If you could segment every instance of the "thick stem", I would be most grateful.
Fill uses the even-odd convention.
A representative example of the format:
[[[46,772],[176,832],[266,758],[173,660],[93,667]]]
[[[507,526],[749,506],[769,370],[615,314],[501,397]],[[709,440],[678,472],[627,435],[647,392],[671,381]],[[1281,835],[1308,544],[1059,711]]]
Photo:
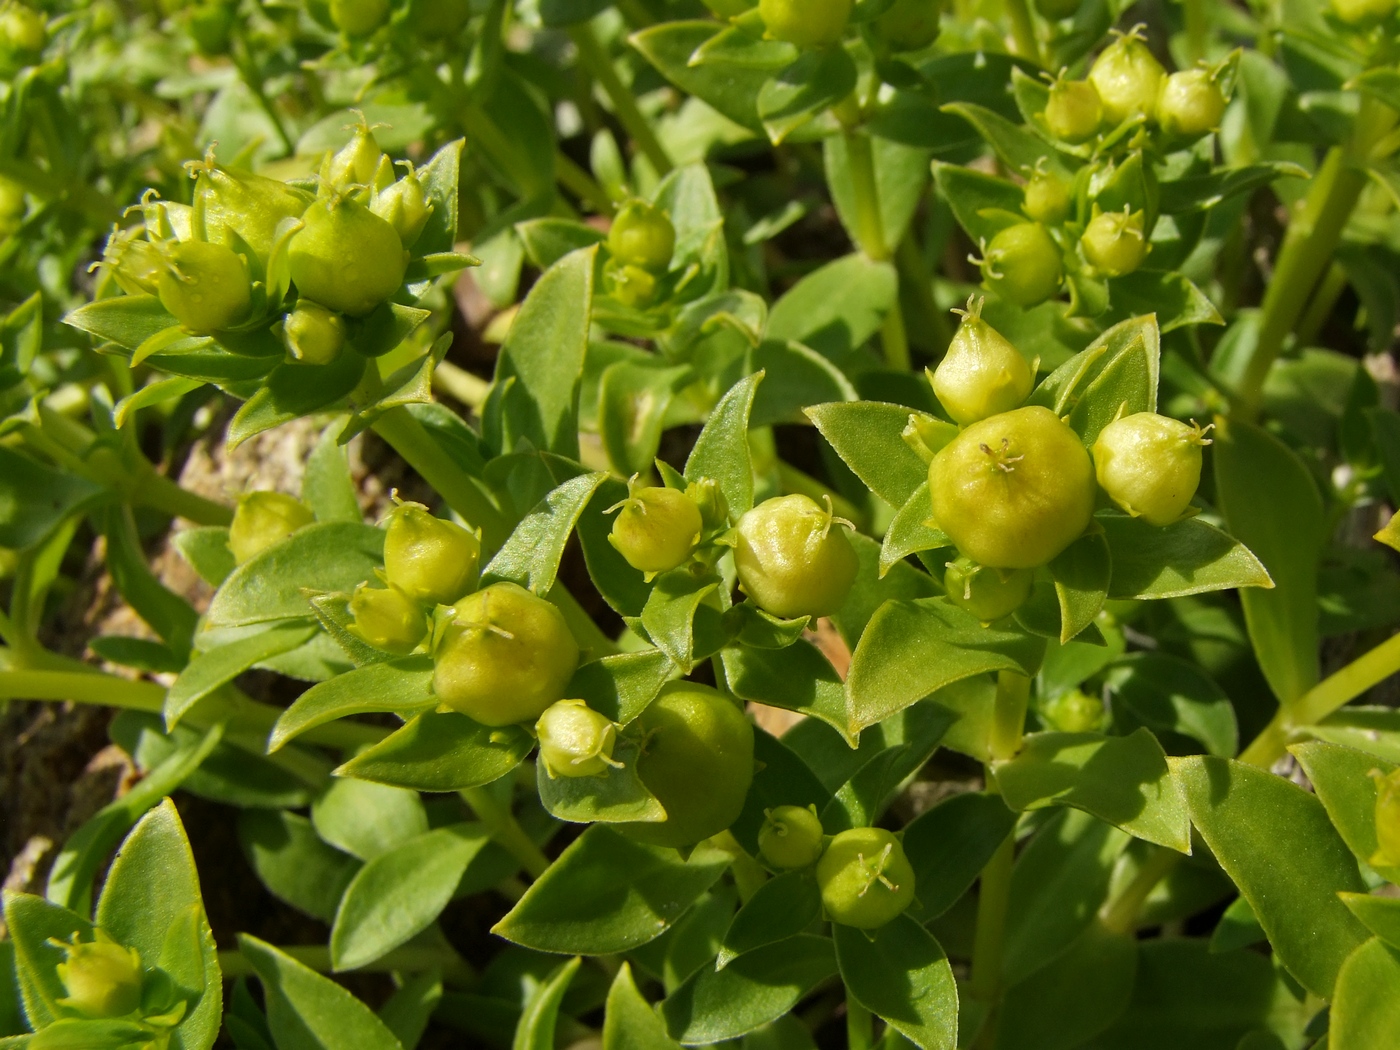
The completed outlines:
[[[893,370],[908,371],[911,367],[911,359],[898,288],[897,286],[894,299],[881,328],[882,345],[886,362]]]
[[[565,188],[576,195],[584,203],[591,204],[598,213],[610,217],[615,214],[615,208],[607,193],[599,183],[583,168],[561,151],[556,151],[555,162],[555,170],[557,181]]]
[[[510,853],[533,878],[538,879],[548,869],[550,862],[540,849],[526,834],[508,807],[498,802],[485,787],[463,789],[460,793],[496,842]]]
[[[996,762],[1009,760],[1015,756],[1021,748],[1024,729],[1024,723],[1029,700],[1030,680],[1027,676],[1011,671],[998,672],[996,697],[994,702],[993,721],[989,745],[992,759]]]
[[[860,250],[871,259],[881,261],[889,259],[891,253],[886,240],[880,204],[870,136],[860,128],[848,127],[843,131],[856,213],[856,237]]]
[[[672,171],[673,164],[644,115],[640,111],[631,92],[621,81],[610,57],[599,40],[592,22],[586,22],[571,28],[570,35],[576,46],[580,60],[608,96],[615,114],[637,146],[646,156],[660,176]]]
[[[1313,345],[1341,295],[1348,283],[1346,269],[1336,262],[1332,262],[1297,325],[1297,339],[1300,346]]]
[[[224,504],[209,500],[185,489],[170,479],[149,468],[142,472],[135,485],[132,497],[135,503],[158,510],[174,517],[181,517],[198,525],[227,526],[232,523],[233,509]]]
[[[441,970],[445,981],[454,985],[465,986],[475,982],[476,975],[470,964],[450,948],[432,947],[402,947],[388,953],[371,963],[355,969],[357,973],[420,972],[436,968]],[[303,946],[279,946],[278,950],[313,970],[322,973],[333,973],[329,947],[322,945]],[[224,978],[232,978],[254,976],[255,971],[250,961],[241,951],[232,950],[218,952],[219,967]]]
[[[1154,888],[1175,869],[1182,859],[1182,854],[1168,848],[1157,846],[1130,882],[1117,897],[1105,903],[1099,913],[1099,918],[1106,929],[1116,933],[1131,934],[1135,931],[1138,917],[1145,902]]]
[[[1183,0],[1183,10],[1187,44],[1187,56],[1192,63],[1206,58],[1209,30],[1205,0]]]
[[[1014,54],[1038,65],[1045,65],[1026,0],[1007,0],[1006,7],[1011,24]]]
[[[848,1046],[849,1050],[871,1050],[874,1042],[873,1033],[873,1018],[869,1011],[848,994],[846,998],[846,1011]]]
[[[491,386],[490,382],[445,360],[438,363],[434,371],[432,379],[434,387],[475,411],[479,410],[488,396]]]

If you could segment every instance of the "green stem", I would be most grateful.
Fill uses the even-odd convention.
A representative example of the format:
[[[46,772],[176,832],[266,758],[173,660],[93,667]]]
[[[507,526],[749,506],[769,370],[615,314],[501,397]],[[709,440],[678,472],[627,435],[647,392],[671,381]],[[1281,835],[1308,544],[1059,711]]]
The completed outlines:
[[[647,157],[658,174],[663,176],[672,170],[673,165],[647,120],[638,107],[632,93],[621,81],[612,60],[599,40],[592,21],[573,26],[570,32],[582,63],[608,96],[615,114],[635,143]]]
[[[265,90],[264,79],[255,67],[249,46],[241,30],[236,28],[234,36],[236,46],[235,50],[234,63],[243,82],[269,120],[282,143],[287,157],[295,154],[295,145]]]
[[[1177,867],[1183,855],[1165,847],[1156,846],[1128,885],[1111,901],[1106,902],[1099,912],[1099,918],[1106,929],[1115,933],[1130,934],[1134,933],[1142,907],[1153,889]]]
[[[1006,0],[1006,8],[1011,24],[1014,52],[1018,56],[1039,65],[1044,65],[1043,59],[1030,12],[1025,0]]]
[[[911,367],[911,359],[897,282],[893,301],[882,325],[881,331],[882,345],[886,362],[893,370],[908,371]]]
[[[846,999],[846,1010],[848,1050],[871,1050],[874,1042],[873,1033],[873,1019],[871,1013],[848,993]]]
[[[1208,21],[1206,11],[1205,0],[1183,0],[1184,20],[1187,43],[1187,57],[1192,63],[1205,58],[1208,41]]]
[[[373,962],[351,971],[361,973],[384,973],[397,971],[420,972],[436,968],[441,970],[446,981],[454,985],[465,986],[475,982],[476,974],[468,962],[450,948],[432,947],[402,947],[388,953]],[[313,970],[322,973],[333,973],[329,947],[322,945],[279,946],[278,950]],[[252,977],[256,973],[251,962],[241,951],[230,950],[218,952],[219,968],[224,978]]]
[[[484,403],[491,388],[490,382],[445,360],[436,365],[432,378],[434,387],[444,392],[472,410],[477,412]]]
[[[941,356],[950,342],[953,334],[945,313],[939,309],[933,294],[932,276],[911,230],[901,241],[896,251],[896,260],[902,284],[912,290],[914,302],[919,312],[915,323],[926,331],[936,356]]]
[[[233,520],[233,509],[223,504],[209,500],[185,489],[177,483],[147,466],[140,474],[133,487],[132,500],[137,504],[155,509],[174,517],[182,517],[198,525],[215,526],[228,526]]]
[[[583,168],[561,151],[556,151],[555,162],[555,174],[559,183],[586,203],[591,204],[598,213],[610,217],[615,214],[615,208],[607,193],[599,183]]]
[[[483,549],[493,553],[503,544],[510,530],[506,519],[487,496],[480,483],[461,468],[403,406],[390,409],[376,419],[373,428],[449,505],[471,525],[481,529]]]
[[[1347,286],[1348,278],[1345,268],[1336,262],[1332,262],[1297,325],[1297,341],[1301,347],[1313,345],[1341,295]]]
[[[860,249],[868,257],[878,262],[890,258],[890,250],[886,240],[880,204],[870,136],[863,129],[847,126],[843,133],[845,141],[856,214],[856,238]]]
[[[510,853],[533,878],[538,879],[548,869],[550,862],[540,849],[526,834],[507,806],[500,804],[486,787],[462,789],[460,794],[487,829],[495,841]]]
[[[1030,680],[1027,676],[1011,671],[998,672],[997,686],[989,745],[992,761],[997,762],[1009,760],[1019,752],[1022,744],[1025,717],[1029,700]]]

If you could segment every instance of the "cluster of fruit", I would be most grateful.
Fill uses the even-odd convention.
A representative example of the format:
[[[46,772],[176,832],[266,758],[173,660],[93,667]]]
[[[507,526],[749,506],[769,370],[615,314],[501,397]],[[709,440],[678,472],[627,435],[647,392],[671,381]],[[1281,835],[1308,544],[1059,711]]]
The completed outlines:
[[[633,200],[624,204],[618,211],[610,226],[607,244],[609,258],[604,270],[606,286],[610,295],[628,307],[643,308],[655,302],[659,276],[665,274],[671,262],[675,247],[675,229],[666,211],[643,200]]]

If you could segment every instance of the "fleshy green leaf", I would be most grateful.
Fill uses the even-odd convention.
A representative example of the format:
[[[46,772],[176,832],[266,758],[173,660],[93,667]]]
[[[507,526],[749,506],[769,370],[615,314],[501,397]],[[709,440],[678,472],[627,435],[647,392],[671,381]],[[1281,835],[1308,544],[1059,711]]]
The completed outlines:
[[[1272,586],[1273,579],[1260,560],[1240,541],[1197,518],[1188,518],[1163,527],[1152,526],[1140,518],[1104,513],[1096,517],[1106,536],[1112,560],[1112,574],[1108,597],[1112,599],[1181,597],[1186,595],[1236,588],[1249,588],[1241,596]]]
[[[253,666],[278,655],[289,652],[308,641],[318,631],[315,624],[301,620],[269,627],[195,654],[167,692],[164,711],[167,726],[174,727],[197,703]]]
[[[520,726],[488,728],[459,713],[424,712],[380,742],[356,755],[336,770],[337,775],[424,791],[455,791],[493,782],[512,770],[533,750],[534,738]]]
[[[213,586],[218,587],[238,567],[233,555],[227,544],[229,529],[221,526],[206,526],[181,529],[171,534],[170,541],[200,577]]]
[[[880,570],[882,576],[910,554],[953,546],[951,539],[931,521],[932,509],[928,483],[924,480],[905,504],[897,510],[886,531],[880,552]]]
[[[306,914],[330,924],[334,917],[344,890],[361,866],[355,858],[330,846],[319,837],[309,819],[280,809],[249,809],[238,815],[238,836],[245,857],[263,885],[278,899]]]
[[[104,490],[78,475],[56,471],[6,447],[0,446],[0,545],[21,551],[40,543],[66,518],[94,502],[104,494]]]
[[[1342,1050],[1381,1050],[1394,1041],[1395,1033],[1400,1030],[1400,950],[1374,937],[1360,947],[1346,960],[1339,973],[1329,1021],[1329,1045]]]
[[[1112,665],[1105,676],[1114,701],[1153,731],[1170,731],[1194,738],[1204,744],[1210,754],[1232,757],[1237,749],[1238,734],[1234,709],[1227,695],[1204,671],[1188,661],[1160,652],[1139,652],[1125,657]]]
[[[939,943],[923,927],[905,913],[873,931],[862,931],[837,924],[832,928],[841,975],[847,989],[855,999],[922,1050],[951,1050],[957,1045],[958,995],[950,964]]]
[[[1109,589],[1112,572],[1111,555],[1107,541],[1102,532],[1092,528],[1053,559],[1049,566],[1060,608],[1061,630],[1059,641],[1063,645],[1085,630],[1101,611]]]
[[[650,821],[666,820],[665,810],[640,780],[635,769],[640,748],[638,742],[628,737],[617,740],[612,757],[621,767],[608,766],[601,773],[580,777],[552,776],[543,762],[537,762],[537,788],[541,804],[556,819],[574,823]]]
[[[1383,941],[1393,948],[1400,949],[1400,898],[1370,894],[1357,894],[1343,891],[1338,895],[1362,924]]]
[[[805,276],[776,301],[769,316],[767,334],[769,339],[800,343],[839,363],[877,332],[894,301],[897,283],[894,267],[889,263],[872,260],[861,253],[854,253],[829,262]]]
[[[716,962],[716,968],[721,969],[743,953],[780,941],[801,933],[822,915],[821,896],[813,873],[810,868],[782,873],[762,884],[735,915],[726,932]]]
[[[275,752],[299,735],[336,719],[358,714],[386,712],[417,712],[436,705],[436,700],[431,696],[432,662],[425,657],[408,657],[393,661],[368,665],[336,676],[307,690],[281,714],[268,739],[268,752]]]
[[[868,401],[815,405],[804,411],[848,467],[877,495],[896,508],[904,507],[919,488],[927,482],[928,466],[901,437],[914,412],[904,406]],[[928,422],[946,427],[954,437],[957,429],[951,424],[942,424],[927,417]]]
[[[553,1050],[555,1043],[555,1032],[562,1001],[582,960],[576,957],[563,963],[535,988],[526,1001],[512,1042],[512,1050]]]
[[[947,798],[905,826],[902,845],[916,875],[916,894],[922,909],[917,915],[927,921],[941,915],[966,893],[998,848],[1015,827],[1016,815],[999,796],[976,792],[968,792]]]
[[[831,105],[846,97],[856,85],[856,67],[849,54],[841,47],[804,50],[792,64],[767,80],[760,90],[756,101],[757,111],[772,142],[778,145],[793,131]]]
[[[712,20],[663,22],[632,35],[629,42],[669,81],[685,93],[700,99],[736,123],[757,132],[764,130],[756,108],[756,99],[771,73],[767,68],[737,65],[733,63],[690,65],[691,58],[699,48],[724,31],[724,27]]]
[[[585,700],[590,706],[620,725],[629,724],[647,707],[674,673],[673,664],[660,649],[647,649],[638,652],[615,654],[582,665],[578,668],[566,689],[566,696]]]
[[[1316,741],[1294,745],[1289,748],[1302,766],[1338,833],[1360,861],[1373,867],[1384,877],[1393,882],[1400,881],[1400,866],[1383,866],[1373,862],[1379,850],[1376,828],[1376,784],[1370,774],[1374,771],[1386,776],[1394,771],[1396,764],[1379,760],[1370,754],[1350,748],[1323,742]]]
[[[727,500],[731,514],[736,518],[753,507],[753,474],[748,444],[749,418],[757,388],[764,375],[759,372],[745,378],[730,388],[711,413],[686,462],[684,474],[687,481],[692,482],[706,478],[716,481]]]
[[[623,962],[608,992],[602,1035],[603,1050],[676,1050],[677,1046],[667,1035],[664,1024],[637,988],[628,963]]]
[[[502,580],[513,582],[540,595],[546,594],[554,583],[565,547],[577,522],[605,477],[604,473],[590,473],[571,479],[554,489],[526,515],[482,573],[482,586]]]
[[[801,640],[784,649],[757,649],[745,646],[725,648],[721,653],[729,689],[741,699],[795,711],[818,718],[849,738],[846,694],[840,678],[828,660],[809,642]]]

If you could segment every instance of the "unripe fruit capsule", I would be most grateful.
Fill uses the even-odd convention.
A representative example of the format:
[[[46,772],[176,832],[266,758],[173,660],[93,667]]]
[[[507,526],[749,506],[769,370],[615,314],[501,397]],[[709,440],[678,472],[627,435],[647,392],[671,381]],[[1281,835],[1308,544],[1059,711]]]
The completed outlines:
[[[452,608],[447,625],[435,646],[433,690],[444,705],[489,727],[536,720],[551,704],[562,698],[566,686],[578,664],[579,649],[560,612],[551,603],[512,583],[501,581],[459,600]]]
[[[1048,129],[1056,138],[1069,143],[1080,143],[1090,138],[1098,131],[1103,119],[1103,107],[1097,91],[1090,81],[1059,79],[1051,86],[1043,118]]]
[[[875,19],[873,27],[875,34],[895,51],[911,51],[920,50],[932,44],[939,34],[942,0],[895,0],[891,7]]]
[[[374,588],[365,583],[357,587],[349,603],[349,610],[354,620],[347,628],[352,634],[371,646],[394,654],[407,654],[415,649],[428,632],[427,618],[422,609],[400,590],[392,585],[386,588]]]
[[[816,874],[824,908],[831,921],[861,929],[874,929],[885,925],[907,909],[914,899],[915,875],[898,839],[889,831],[879,828],[855,828],[835,835],[818,862]]]
[[[984,284],[1002,298],[1023,307],[1036,306],[1058,292],[1063,275],[1060,250],[1043,226],[1033,221],[1009,226],[995,234],[987,246],[981,268]]]
[[[1339,19],[1349,25],[1363,25],[1379,21],[1388,17],[1394,12],[1397,6],[1396,0],[1332,0],[1332,9]]]
[[[640,200],[633,200],[622,206],[610,227],[607,244],[612,257],[620,263],[663,273],[671,262],[675,244],[675,230],[667,214],[663,209]]]
[[[1370,862],[1373,866],[1400,867],[1400,768],[1387,774],[1381,774],[1379,770],[1372,771],[1371,776],[1376,786],[1375,827],[1378,849]]]
[[[1030,405],[971,425],[937,454],[929,468],[929,482],[934,520],[964,555],[989,568],[1035,568],[1049,562],[1087,529],[1092,516],[1095,492],[1093,464],[1078,435],[1047,408]]]
[[[390,0],[329,0],[329,11],[331,19],[335,26],[347,35],[352,37],[365,36],[377,29],[387,18],[390,7]]]
[[[1132,212],[1126,205],[1123,211],[1099,212],[1093,216],[1081,237],[1080,245],[1085,258],[1094,268],[1107,277],[1120,277],[1139,269],[1150,249],[1144,232],[1144,212]]]
[[[947,564],[944,579],[945,592],[949,600],[984,623],[990,623],[1012,613],[1022,605],[1029,596],[1034,578],[1033,569],[993,569],[980,566],[966,558],[960,558]]]
[[[954,421],[964,426],[1017,407],[1023,403],[1032,391],[1034,375],[1031,365],[1014,346],[980,317],[982,301],[969,296],[967,309],[943,359],[928,376],[935,395]]]
[[[1111,128],[1132,117],[1141,116],[1149,120],[1154,119],[1157,97],[1166,72],[1135,29],[1129,33],[1121,35],[1100,54],[1091,68],[1088,78],[1097,91],[1102,104],[1104,120]]]
[[[371,128],[362,115],[351,140],[336,152],[326,154],[319,173],[324,188],[332,191],[341,190],[352,184],[364,187],[372,185],[383,155]]]
[[[1042,703],[1040,712],[1044,720],[1055,730],[1073,733],[1100,732],[1104,729],[1105,708],[1101,699],[1076,689],[1070,690]]]
[[[860,563],[847,537],[835,525],[842,522],[805,495],[795,494],[770,499],[744,514],[738,522],[734,556],[739,583],[759,607],[779,617],[824,616],[836,612],[844,602],[854,582]]]
[[[853,0],[759,0],[758,8],[769,38],[789,42],[802,47],[826,47],[838,43],[841,39],[853,8]]]
[[[1023,212],[1036,222],[1052,226],[1061,224],[1068,216],[1072,205],[1070,189],[1062,179],[1048,171],[1038,170],[1033,172],[1023,191]]]
[[[301,298],[291,313],[286,316],[283,323],[283,332],[288,351],[295,360],[309,365],[325,365],[337,360],[345,344],[346,334],[344,321],[339,315],[308,299]]]
[[[790,870],[806,867],[819,859],[823,850],[823,828],[814,808],[787,805],[765,810],[765,820],[758,834],[758,846],[761,857],[771,867],[778,870]]]
[[[539,741],[539,757],[548,775],[556,777],[581,777],[601,774],[610,766],[619,765],[611,759],[616,738],[616,725],[604,715],[591,709],[582,699],[565,699],[552,704],[540,717],[535,726]]]
[[[143,970],[139,953],[118,943],[102,930],[97,929],[94,942],[80,942],[76,933],[70,942],[60,945],[66,953],[66,959],[54,968],[68,995],[56,1002],[87,1018],[116,1018],[131,1014],[140,1007]]]
[[[220,167],[215,163],[212,148],[201,161],[188,162],[186,166],[196,178],[195,200],[203,212],[208,239],[213,242],[231,244],[235,232],[264,263],[269,257],[276,241],[278,225],[286,219],[300,217],[311,202],[311,196],[280,181],[237,169]]]
[[[1202,463],[1202,447],[1211,442],[1205,437],[1206,429],[1150,412],[1141,412],[1119,418],[1103,429],[1094,443],[1093,456],[1098,483],[1115,503],[1130,514],[1157,526],[1165,526],[1179,519],[1186,510],[1199,485]]]
[[[1218,128],[1226,107],[1225,97],[1208,70],[1194,69],[1173,73],[1163,80],[1157,103],[1157,119],[1163,130],[1171,134],[1189,137],[1198,137]]]
[[[0,12],[0,47],[13,53],[35,56],[43,50],[47,42],[46,20],[42,14],[23,4],[9,2]]]
[[[290,273],[299,293],[333,310],[354,317],[362,317],[393,295],[402,283],[406,267],[406,254],[395,228],[360,203],[346,198],[319,200],[307,208],[303,218],[305,226],[293,236],[289,250]]]
[[[266,491],[254,491],[241,496],[229,530],[228,545],[238,564],[242,564],[267,549],[281,542],[299,529],[312,523],[314,516],[310,508],[293,497],[282,493]]]
[[[619,511],[609,534],[609,541],[632,567],[650,575],[665,572],[684,564],[698,544],[703,524],[699,506],[683,492],[668,488],[639,486],[633,476],[629,497],[607,511]]]
[[[158,294],[162,304],[186,329],[195,334],[207,334],[232,327],[246,316],[251,302],[251,287],[247,270],[241,258],[225,245],[188,240],[171,248],[157,279]]]
[[[410,165],[405,175],[374,196],[371,206],[372,211],[391,224],[398,234],[403,245],[410,246],[417,240],[434,208],[417,174]]]
[[[465,596],[476,583],[480,556],[480,541],[476,535],[454,522],[433,516],[422,504],[400,503],[392,513],[386,532],[384,552],[385,573],[388,580],[414,600],[432,605],[450,605]]]
[[[621,265],[611,262],[606,269],[606,279],[610,295],[625,306],[640,309],[650,305],[654,298],[657,284],[656,277],[649,271],[639,266],[629,264]]]
[[[619,826],[631,837],[652,844],[676,847],[691,845],[727,829],[741,814],[753,774],[754,729],[738,705],[708,686],[680,681],[669,683],[636,720],[645,740],[636,764],[637,776],[667,812],[666,821],[627,823]]]

